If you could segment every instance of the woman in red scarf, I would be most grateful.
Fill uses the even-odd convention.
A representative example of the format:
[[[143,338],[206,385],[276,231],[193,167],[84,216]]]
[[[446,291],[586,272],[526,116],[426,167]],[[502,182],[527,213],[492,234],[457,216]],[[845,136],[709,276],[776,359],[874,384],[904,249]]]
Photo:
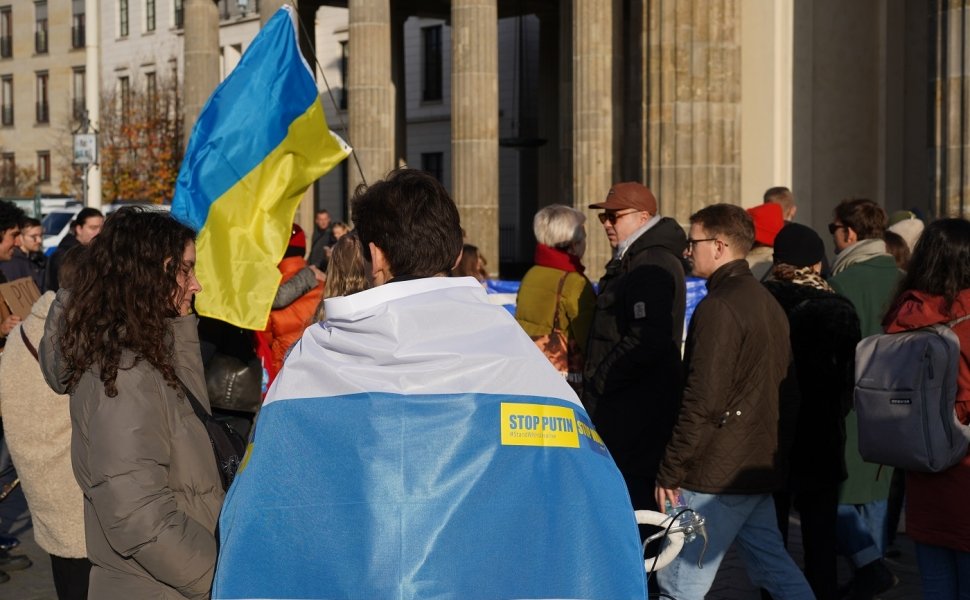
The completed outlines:
[[[970,511],[967,500],[970,495],[970,454],[960,462],[939,473],[906,472],[906,532],[915,542],[924,598],[937,600],[964,599],[970,597]],[[929,225],[916,244],[909,265],[909,270],[900,285],[900,290],[883,322],[888,334],[948,322],[970,314],[970,222],[963,219],[942,219]],[[957,418],[964,424],[970,423],[970,319],[952,326],[961,344],[955,411]]]
[[[562,333],[568,348],[568,369],[560,369],[577,392],[581,391],[582,352],[585,348],[596,300],[592,285],[585,275],[581,260],[586,248],[585,213],[564,205],[554,204],[541,209],[534,218],[533,226],[536,238],[535,265],[525,274],[518,294],[516,308],[516,320],[533,339],[544,342],[554,333],[554,328]]]

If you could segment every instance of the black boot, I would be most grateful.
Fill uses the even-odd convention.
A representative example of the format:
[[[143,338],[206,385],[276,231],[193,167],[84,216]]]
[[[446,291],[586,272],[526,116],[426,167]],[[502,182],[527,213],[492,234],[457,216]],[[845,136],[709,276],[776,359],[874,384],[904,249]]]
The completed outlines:
[[[19,555],[14,556],[6,552],[0,552],[0,570],[7,571],[23,570],[31,566],[33,564],[27,556]]]
[[[848,597],[849,600],[872,600],[876,595],[889,589],[898,583],[898,578],[891,572],[882,559],[878,559],[857,569]]]

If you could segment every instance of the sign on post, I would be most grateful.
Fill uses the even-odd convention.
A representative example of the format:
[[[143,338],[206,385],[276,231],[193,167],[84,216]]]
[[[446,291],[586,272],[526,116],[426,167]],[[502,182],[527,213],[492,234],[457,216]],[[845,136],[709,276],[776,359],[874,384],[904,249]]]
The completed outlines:
[[[74,164],[83,165],[88,165],[96,163],[97,159],[97,143],[96,134],[90,133],[78,133],[74,135]]]

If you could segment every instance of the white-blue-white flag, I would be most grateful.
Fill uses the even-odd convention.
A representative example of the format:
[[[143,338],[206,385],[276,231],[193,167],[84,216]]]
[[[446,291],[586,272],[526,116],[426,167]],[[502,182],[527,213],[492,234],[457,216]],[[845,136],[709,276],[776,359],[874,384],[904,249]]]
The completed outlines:
[[[349,297],[326,300],[327,323],[311,326],[291,352],[262,409],[249,455],[228,494],[220,521],[220,549],[213,593],[215,599],[351,598],[360,599],[460,598],[464,599],[531,598],[645,599],[645,578],[637,528],[625,483],[570,387],[503,308],[489,303],[481,286],[471,278],[438,278],[393,282]]]

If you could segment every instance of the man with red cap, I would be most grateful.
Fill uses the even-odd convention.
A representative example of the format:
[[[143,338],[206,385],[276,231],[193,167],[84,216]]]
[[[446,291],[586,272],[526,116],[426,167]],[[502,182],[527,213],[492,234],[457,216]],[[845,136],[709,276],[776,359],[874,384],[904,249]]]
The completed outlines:
[[[682,387],[681,354],[680,350],[685,312],[685,271],[682,258],[687,242],[683,228],[673,219],[659,215],[657,200],[649,189],[637,182],[626,182],[613,185],[604,201],[588,207],[604,211],[597,215],[615,252],[599,284],[599,294],[589,336],[584,374],[583,401],[625,479],[635,509],[656,509],[653,490],[657,469],[676,417]]]

